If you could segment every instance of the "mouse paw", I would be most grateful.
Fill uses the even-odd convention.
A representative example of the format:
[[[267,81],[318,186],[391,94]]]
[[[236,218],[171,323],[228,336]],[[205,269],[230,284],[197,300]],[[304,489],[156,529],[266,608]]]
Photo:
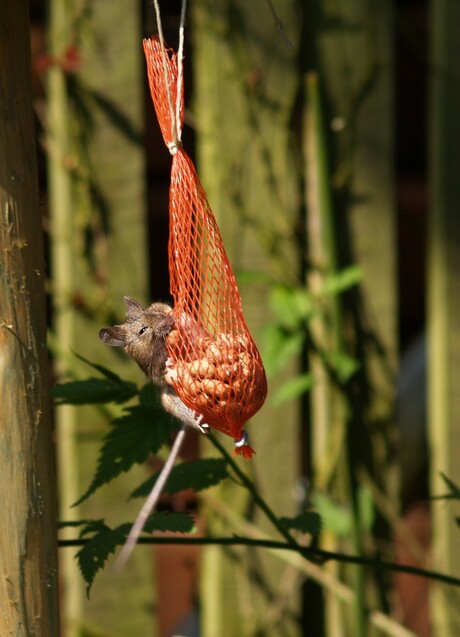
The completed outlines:
[[[195,422],[196,428],[200,430],[203,434],[207,434],[209,431],[209,425],[205,423],[202,422],[204,418],[202,414],[199,414],[195,411],[193,411],[193,417]]]
[[[165,363],[165,368],[164,379],[168,385],[174,385],[174,384],[177,380],[177,371],[173,366],[172,360],[168,358]]]

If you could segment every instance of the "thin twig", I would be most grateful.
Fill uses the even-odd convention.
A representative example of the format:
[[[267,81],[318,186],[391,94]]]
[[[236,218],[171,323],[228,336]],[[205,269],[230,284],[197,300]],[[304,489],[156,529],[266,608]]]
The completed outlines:
[[[209,545],[232,546],[248,546],[297,552],[309,559],[319,558],[323,563],[332,560],[343,563],[354,564],[409,574],[440,582],[451,586],[460,587],[460,578],[439,572],[403,564],[373,559],[360,556],[324,550],[319,548],[288,544],[287,542],[234,536],[230,537],[188,537],[184,538],[175,536],[162,537],[157,535],[156,537],[140,537],[136,544],[155,545],[195,545],[204,546]],[[70,540],[59,540],[58,547],[76,547],[83,546],[90,542],[91,538]]]
[[[157,503],[166,482],[170,474],[185,438],[187,427],[185,423],[177,435],[168,457],[163,467],[161,472],[128,535],[121,552],[115,563],[115,570],[120,571],[128,560],[136,544],[148,518]]]
[[[275,24],[280,36],[284,43],[287,48],[292,52],[295,48],[293,44],[287,35],[282,22],[278,16],[274,7],[272,0],[266,0],[272,14]]]
[[[273,525],[292,547],[302,548],[288,530],[280,521],[277,516],[257,491],[252,482],[240,468],[225,448],[214,435],[208,433],[208,438],[219,451],[231,467],[236,476],[239,478],[240,482],[251,494],[254,501],[263,512]]]

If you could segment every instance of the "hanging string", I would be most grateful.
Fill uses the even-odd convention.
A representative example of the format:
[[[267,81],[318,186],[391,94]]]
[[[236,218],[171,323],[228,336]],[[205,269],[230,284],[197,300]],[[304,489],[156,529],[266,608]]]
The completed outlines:
[[[182,0],[179,33],[179,45],[177,58],[178,64],[177,68],[178,72],[176,98],[176,107],[174,107],[169,79],[165,41],[163,31],[159,4],[158,0],[154,0],[154,5],[159,37],[161,48],[164,76],[170,114],[172,142],[169,145],[170,154],[174,155],[181,146],[181,133],[182,135],[180,113],[183,76],[183,60],[184,38],[184,31],[186,7],[186,0]]]
[[[168,478],[181,449],[187,432],[187,426],[183,425],[176,438],[163,468],[128,535],[124,545],[116,561],[115,567],[117,571],[121,570],[129,558],[150,515],[155,508]],[[173,156],[181,146],[181,121],[180,117],[183,71],[184,28],[186,7],[186,0],[182,0],[182,5],[179,32],[178,69],[176,104],[176,110],[174,108],[169,80],[169,76],[167,64],[167,57],[158,0],[154,0],[157,23],[161,48],[165,83],[170,114],[172,141],[169,149]]]
[[[186,4],[187,4],[186,0],[182,0],[181,12],[179,30],[179,43],[177,57],[177,67],[178,71],[176,101],[176,126],[178,133],[178,138],[180,142],[182,133],[181,126],[181,118],[180,116],[182,88],[183,82],[183,69],[184,47],[184,30],[185,22]]]
[[[164,487],[183,444],[187,430],[187,426],[183,425],[177,435],[168,457],[156,481],[135,522],[132,527],[120,553],[115,563],[115,569],[120,572],[129,558],[148,519],[148,518],[155,507],[162,493]]]

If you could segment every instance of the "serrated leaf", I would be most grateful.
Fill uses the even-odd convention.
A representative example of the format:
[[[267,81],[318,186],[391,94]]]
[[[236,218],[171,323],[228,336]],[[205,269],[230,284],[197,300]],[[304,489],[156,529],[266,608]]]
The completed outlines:
[[[456,497],[456,498],[460,498],[460,487],[449,478],[442,472],[440,472],[441,477],[443,478],[447,485],[451,490],[451,491],[450,495]]]
[[[268,376],[272,376],[280,371],[291,361],[293,357],[298,356],[302,351],[305,337],[303,332],[300,331],[290,332],[278,325],[267,325],[262,332],[263,348],[263,357],[265,369]]]
[[[175,466],[172,470],[163,490],[163,493],[173,494],[188,489],[192,489],[196,492],[206,489],[219,483],[228,476],[227,464],[224,458],[208,458],[188,461]],[[144,497],[149,494],[158,477],[160,472],[157,472],[143,483],[132,493],[130,497]]]
[[[111,529],[106,526],[97,531],[91,539],[77,552],[76,557],[80,571],[87,585],[86,591],[88,598],[97,572],[103,568],[110,554],[114,553],[117,547],[123,543],[130,529],[130,524],[124,524],[115,529]]]
[[[194,518],[190,514],[181,512],[161,512],[150,515],[144,527],[144,532],[151,533],[155,531],[181,533],[191,533],[196,531],[196,526]]]
[[[130,382],[105,378],[90,378],[80,381],[72,381],[62,384],[54,386],[51,390],[51,395],[54,399],[57,405],[70,404],[74,405],[95,404],[104,404],[112,402],[119,404],[126,402],[132,398],[137,394],[137,388],[135,384]]]
[[[437,496],[433,496],[429,499],[460,499],[460,487],[456,484],[442,472],[439,472],[442,478],[450,490],[450,492],[444,495]]]
[[[89,535],[93,535],[97,533],[105,532],[106,530],[110,530],[110,527],[107,526],[104,519],[92,519],[90,520],[85,520],[85,525],[81,530],[79,536],[82,539]]]
[[[125,523],[113,529],[107,526],[103,520],[93,520],[88,522],[80,535],[82,537],[94,533],[85,545],[77,552],[76,557],[80,571],[87,585],[87,594],[88,598],[97,572],[103,568],[109,556],[116,551],[117,547],[124,543],[132,525],[131,523]],[[180,532],[184,533],[193,531],[196,524],[190,515],[183,513],[154,513],[148,520],[143,531],[150,533],[158,531]]]
[[[347,290],[361,282],[363,277],[363,269],[356,265],[352,265],[326,278],[322,286],[320,294],[326,296],[339,294]]]
[[[80,520],[73,520],[65,521],[67,520],[59,521],[58,520],[57,527],[59,531],[59,529],[70,528],[74,528],[82,526],[87,525],[93,522],[92,520],[82,519]]]
[[[82,502],[103,485],[111,481],[121,473],[129,470],[133,464],[140,464],[144,462],[150,453],[155,454],[168,439],[171,431],[168,417],[158,404],[156,409],[149,409],[139,406],[130,407],[125,415],[113,421],[111,429],[105,438],[99,456],[96,472],[89,488],[74,506]]]
[[[278,406],[289,400],[298,398],[301,395],[311,389],[315,381],[314,376],[310,373],[306,373],[297,376],[283,383],[279,389],[275,393],[273,397],[273,405]]]
[[[320,515],[318,513],[311,511],[306,511],[299,515],[294,517],[284,517],[280,518],[280,522],[288,529],[294,529],[317,537],[320,534],[322,523]]]
[[[147,409],[157,409],[159,402],[159,390],[152,383],[148,383],[143,386],[139,392],[139,404],[143,407]]]

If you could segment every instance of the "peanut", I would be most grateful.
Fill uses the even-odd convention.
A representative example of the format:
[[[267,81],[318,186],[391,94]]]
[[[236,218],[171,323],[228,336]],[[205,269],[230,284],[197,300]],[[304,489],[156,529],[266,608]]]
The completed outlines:
[[[218,336],[217,341],[217,342],[221,343],[224,347],[225,348],[233,348],[235,344],[233,337],[229,334],[225,334],[223,333]]]
[[[213,363],[217,365],[221,364],[225,361],[226,353],[225,349],[219,347],[217,342],[211,342],[207,347],[205,353],[207,358]]]
[[[219,379],[223,381],[231,382],[232,377],[238,376],[239,365],[236,363],[231,364],[229,363],[224,363],[216,369],[216,374]]]
[[[168,343],[171,347],[178,347],[181,341],[181,337],[179,332],[177,329],[173,329],[166,337],[166,339]]]
[[[236,380],[232,382],[231,387],[231,394],[237,398],[241,398],[243,396],[244,392],[244,384],[241,380]]]
[[[210,362],[208,358],[203,358],[201,359],[197,359],[188,364],[188,367],[192,375],[197,376],[204,378],[214,378],[216,374],[216,369],[215,365]]]
[[[240,351],[246,351],[249,349],[250,343],[250,339],[245,335],[241,334],[237,334],[235,338],[236,344],[235,342],[235,347]]]
[[[204,409],[213,410],[219,415],[236,421],[244,415],[245,408],[242,402],[248,383],[256,383],[262,380],[256,362],[250,352],[252,343],[249,337],[243,334],[234,335],[227,333],[221,333],[214,340],[208,336],[197,336],[191,346],[195,345],[197,353],[188,352],[190,359],[186,362],[177,363],[173,369],[168,368],[166,376],[166,382],[180,386],[196,405],[197,409]],[[169,345],[180,347],[183,343],[178,330],[173,330],[167,337]]]
[[[213,398],[224,398],[229,396],[230,390],[230,386],[226,384],[221,381],[212,379],[204,379],[202,382],[202,386],[205,393],[209,395]]]

